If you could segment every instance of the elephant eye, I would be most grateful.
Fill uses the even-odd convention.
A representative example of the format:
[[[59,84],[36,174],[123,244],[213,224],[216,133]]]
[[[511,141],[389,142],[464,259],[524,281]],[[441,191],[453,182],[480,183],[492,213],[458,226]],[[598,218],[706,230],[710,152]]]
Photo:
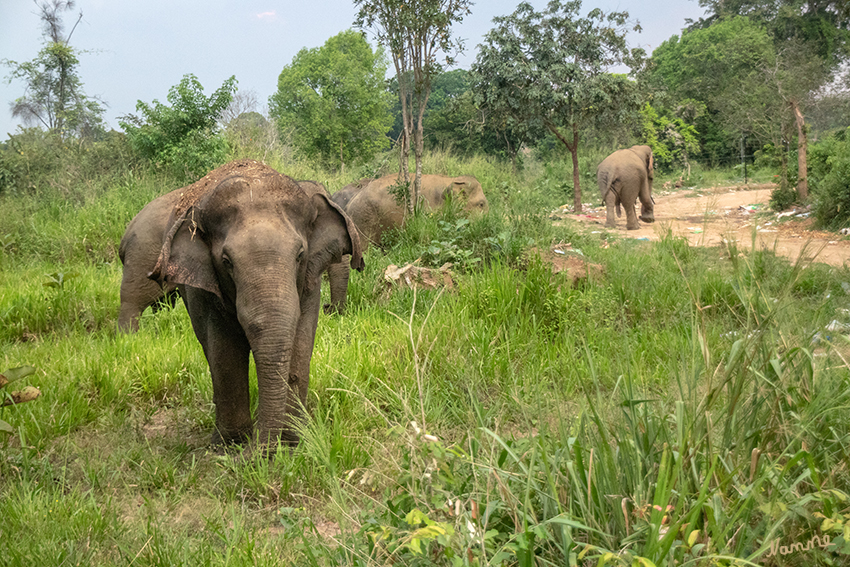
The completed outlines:
[[[304,255],[304,249],[302,248],[299,252],[297,256],[296,260],[299,264],[303,259]]]
[[[222,263],[226,269],[231,270],[233,269],[233,265],[231,260],[230,259],[227,255],[223,255],[222,258]]]

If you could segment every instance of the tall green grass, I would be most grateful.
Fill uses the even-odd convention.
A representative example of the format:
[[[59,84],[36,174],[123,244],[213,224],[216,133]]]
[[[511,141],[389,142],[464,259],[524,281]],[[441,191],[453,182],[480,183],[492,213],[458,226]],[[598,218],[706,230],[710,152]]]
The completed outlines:
[[[47,186],[30,195],[0,195],[0,317],[0,368],[33,365],[40,371],[26,379],[43,390],[40,399],[0,415],[17,429],[11,438],[0,432],[0,552],[4,564],[183,565],[516,564],[732,564],[732,557],[766,565],[840,563],[844,556],[816,550],[766,560],[772,542],[808,541],[816,533],[836,539],[848,519],[848,347],[841,323],[850,323],[849,271],[777,258],[770,251],[701,250],[670,236],[650,245],[551,225],[547,213],[564,201],[563,166],[532,163],[515,179],[509,165],[482,159],[462,161],[446,153],[428,155],[426,172],[475,175],[483,182],[492,214],[467,221],[455,210],[413,218],[406,229],[366,254],[366,271],[352,274],[347,316],[321,316],[312,363],[308,413],[298,449],[281,448],[268,458],[208,446],[214,420],[207,366],[182,304],[143,315],[138,335],[115,334],[121,267],[115,252],[125,225],[147,201],[174,188],[165,176],[143,172],[74,186],[71,200]],[[417,261],[428,266],[455,263],[455,291],[391,289],[382,276],[387,265]],[[568,242],[606,270],[603,278],[573,285],[530,251]],[[364,172],[327,173],[287,158],[271,165],[297,178],[313,178],[337,188]]]

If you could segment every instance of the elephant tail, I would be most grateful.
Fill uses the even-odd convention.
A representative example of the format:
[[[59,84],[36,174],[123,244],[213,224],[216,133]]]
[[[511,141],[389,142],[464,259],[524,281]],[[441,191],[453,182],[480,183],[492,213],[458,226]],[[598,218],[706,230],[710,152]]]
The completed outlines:
[[[615,207],[617,216],[622,217],[620,193],[616,187],[617,176],[611,175],[608,171],[600,171],[598,174],[598,178],[602,195],[603,206],[605,205],[608,192],[614,192],[616,196]]]

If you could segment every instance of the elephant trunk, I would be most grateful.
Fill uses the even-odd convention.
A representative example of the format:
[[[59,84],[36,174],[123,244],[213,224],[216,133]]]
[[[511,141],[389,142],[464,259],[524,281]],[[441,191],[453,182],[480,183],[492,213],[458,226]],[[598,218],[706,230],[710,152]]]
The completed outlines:
[[[297,384],[293,384],[291,364],[300,314],[299,298],[294,285],[281,287],[275,298],[265,294],[241,294],[250,297],[256,295],[256,299],[238,303],[250,303],[238,309],[240,323],[245,331],[256,363],[258,386],[258,399],[257,429],[260,443],[274,442],[279,437],[287,441],[295,438],[291,416],[287,415],[287,407],[293,403],[293,396],[297,396]]]

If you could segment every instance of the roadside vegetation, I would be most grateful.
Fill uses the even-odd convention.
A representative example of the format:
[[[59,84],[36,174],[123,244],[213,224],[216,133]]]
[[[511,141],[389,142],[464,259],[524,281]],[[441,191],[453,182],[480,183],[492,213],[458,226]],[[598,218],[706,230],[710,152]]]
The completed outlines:
[[[431,2],[356,1],[360,29],[374,34],[375,48],[350,30],[298,55],[282,72],[269,116],[233,76],[208,95],[193,74],[119,122],[123,132],[105,131],[102,105],[83,94],[74,49],[60,19],[73,1],[39,1],[46,48],[31,62],[0,61],[28,90],[14,108],[31,122],[0,143],[0,367],[40,396],[32,404],[6,405],[20,390],[0,387],[0,565],[362,565],[532,566],[843,565],[850,550],[850,271],[754,248],[695,248],[671,234],[650,243],[551,221],[557,207],[597,205],[595,168],[612,150],[639,142],[650,144],[658,158],[654,189],[776,182],[772,207],[811,206],[819,226],[839,230],[850,218],[847,92],[823,90],[846,70],[847,10],[839,3],[707,2],[707,15],[649,55],[624,45],[628,13],[581,12],[579,3],[550,2],[545,14],[524,3],[498,21],[472,71],[444,71],[431,55],[393,62],[398,76],[381,85],[388,60],[426,37],[448,58],[457,52],[449,27],[469,13],[471,2],[456,2],[452,13],[416,13]],[[210,446],[214,418],[209,370],[182,303],[143,314],[137,335],[116,334],[121,268],[117,247],[127,224],[145,204],[231,159],[255,158],[296,179],[320,181],[333,192],[358,179],[408,171],[408,206],[415,204],[417,173],[477,176],[489,200],[490,214],[468,220],[453,205],[434,215],[413,212],[405,227],[365,253],[366,270],[351,277],[345,316],[320,314],[300,446],[273,450],[268,458]],[[434,269],[451,262],[454,289],[418,290],[391,287],[383,277],[388,265],[414,263]],[[557,57],[538,56],[540,76],[530,91],[517,45],[567,50]],[[576,282],[554,271],[550,258],[561,253],[602,267]],[[376,102],[358,125],[340,108]],[[324,86],[309,93],[291,90],[305,79]],[[608,72],[615,61],[631,66],[629,76]]]
[[[221,452],[209,447],[213,416],[208,368],[182,304],[144,315],[137,335],[115,334],[121,268],[116,251],[124,227],[144,203],[182,183],[155,168],[90,170],[67,182],[59,172],[38,182],[38,190],[0,195],[0,367],[34,366],[28,382],[43,392],[38,402],[0,411],[15,433],[0,433],[0,518],[13,539],[0,538],[0,554],[6,564],[164,565],[383,564],[630,564],[637,559],[669,566],[700,558],[740,557],[766,564],[772,541],[785,545],[829,534],[842,553],[848,489],[848,340],[837,324],[850,323],[850,272],[815,264],[789,262],[768,252],[692,248],[672,235],[653,245],[553,225],[547,215],[573,196],[564,186],[571,164],[528,159],[519,178],[508,163],[431,151],[425,158],[426,171],[474,174],[482,181],[492,214],[466,222],[453,211],[417,218],[390,240],[388,250],[369,249],[365,273],[353,275],[346,316],[321,316],[313,360],[309,414],[298,449],[280,449],[269,459],[241,460],[238,449]],[[435,267],[452,260],[458,286],[455,292],[388,290],[382,271],[417,259]],[[532,252],[566,246],[604,267],[604,276],[572,287]],[[315,169],[307,161],[269,162],[294,177],[318,179],[334,189],[354,179]],[[801,565],[841,557],[818,548],[797,555]],[[709,183],[738,181],[736,172],[703,171]]]

